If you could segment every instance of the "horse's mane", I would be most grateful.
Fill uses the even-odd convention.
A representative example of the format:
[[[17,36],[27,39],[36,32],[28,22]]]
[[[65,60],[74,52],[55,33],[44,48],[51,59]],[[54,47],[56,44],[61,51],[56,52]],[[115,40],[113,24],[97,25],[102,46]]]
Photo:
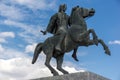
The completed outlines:
[[[72,7],[71,16],[72,16],[74,11],[79,7],[77,6],[73,8]]]
[[[73,7],[71,11],[70,20],[70,24],[72,22],[72,18],[74,15],[74,11],[80,6],[75,6],[77,7]]]

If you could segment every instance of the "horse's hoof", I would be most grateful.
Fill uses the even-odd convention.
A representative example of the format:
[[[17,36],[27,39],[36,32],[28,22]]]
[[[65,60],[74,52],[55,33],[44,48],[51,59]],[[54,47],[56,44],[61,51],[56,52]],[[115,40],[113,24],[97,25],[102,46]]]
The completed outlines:
[[[107,55],[111,56],[111,54],[109,50],[106,50],[105,52]]]
[[[111,53],[108,47],[104,47],[106,48],[104,49],[106,54],[110,56],[111,54]]]
[[[52,76],[56,76],[60,75],[56,72],[52,74],[54,75]]]
[[[63,74],[70,74],[67,72],[65,73]]]
[[[78,60],[76,55],[72,55],[72,56],[75,61],[80,61]]]
[[[58,76],[60,74],[53,74],[53,76]]]

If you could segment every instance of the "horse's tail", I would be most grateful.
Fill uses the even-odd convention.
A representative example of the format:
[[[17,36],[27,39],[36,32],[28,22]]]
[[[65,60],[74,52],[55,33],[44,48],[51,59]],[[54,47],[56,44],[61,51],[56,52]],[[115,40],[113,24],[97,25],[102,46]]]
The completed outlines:
[[[43,43],[39,43],[39,45],[38,43],[34,51],[34,55],[32,61],[32,63],[33,65],[36,61],[38,57],[42,50],[42,47]]]

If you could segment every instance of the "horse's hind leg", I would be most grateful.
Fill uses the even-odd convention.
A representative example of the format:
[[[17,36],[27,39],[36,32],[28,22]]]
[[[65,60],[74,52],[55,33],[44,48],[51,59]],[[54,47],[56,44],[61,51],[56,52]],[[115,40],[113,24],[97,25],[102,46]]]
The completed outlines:
[[[111,55],[110,52],[109,48],[107,46],[104,42],[103,40],[99,39],[98,38],[98,42],[102,44],[100,45],[102,45],[104,49],[106,54]]]
[[[52,49],[51,48],[51,52],[49,48],[49,53],[46,53],[46,59],[45,64],[49,69],[54,76],[59,75],[57,71],[52,67],[51,68],[50,61],[52,57],[53,53]]]
[[[63,74],[67,74],[69,73],[62,68],[63,58],[64,54],[63,54],[61,55],[60,55],[56,58],[57,62],[57,69],[63,73]]]

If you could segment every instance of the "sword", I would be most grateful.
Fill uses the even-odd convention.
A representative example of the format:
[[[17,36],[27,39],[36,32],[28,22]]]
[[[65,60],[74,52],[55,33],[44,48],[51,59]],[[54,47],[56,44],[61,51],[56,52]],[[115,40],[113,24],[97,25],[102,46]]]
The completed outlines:
[[[42,34],[45,35],[46,35],[47,32],[42,30],[40,32],[44,33]]]

